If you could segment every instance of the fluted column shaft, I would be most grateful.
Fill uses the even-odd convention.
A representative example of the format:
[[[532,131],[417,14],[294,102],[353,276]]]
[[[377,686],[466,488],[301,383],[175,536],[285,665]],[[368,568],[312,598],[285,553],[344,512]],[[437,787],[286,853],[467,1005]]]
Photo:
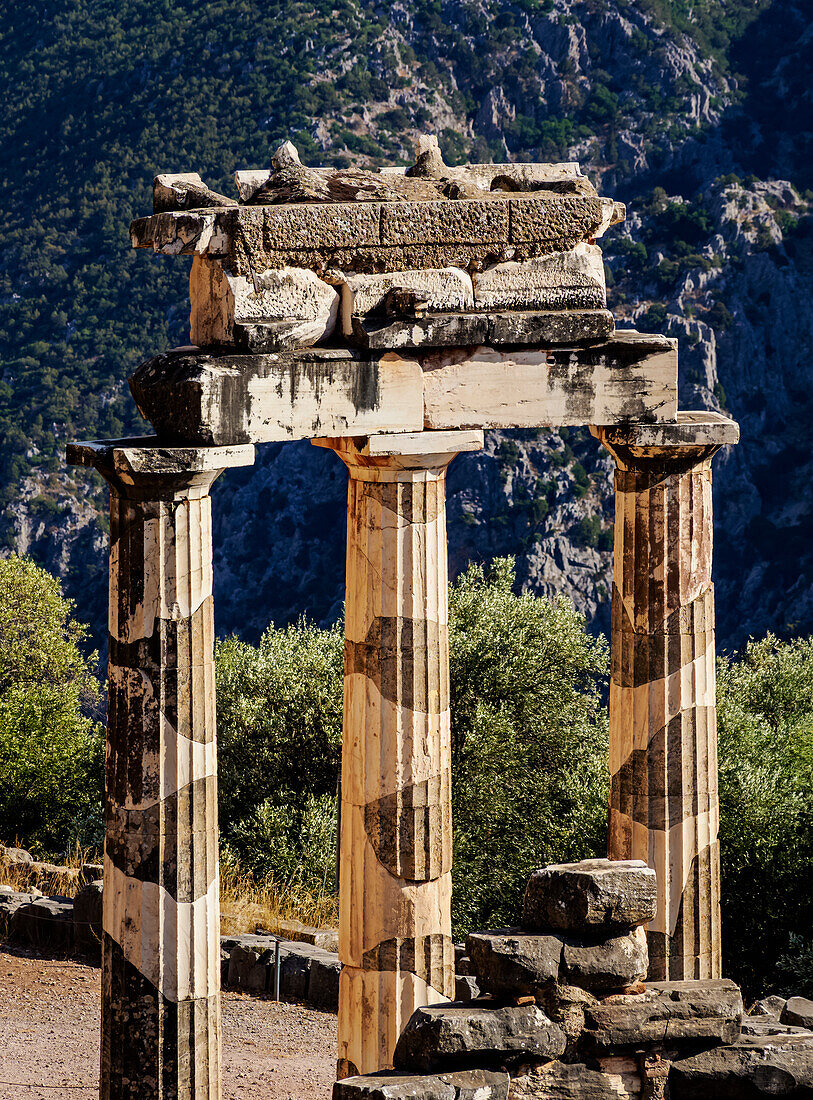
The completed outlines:
[[[253,448],[218,448],[190,451],[108,447],[96,452],[94,463],[110,484],[109,673],[105,801],[101,1079],[101,1100],[217,1100],[221,1096],[219,978],[219,896],[213,603],[210,487],[224,466],[252,460]]]
[[[397,1037],[416,1007],[447,999],[454,994],[454,954],[451,936],[451,755],[449,705],[448,615],[445,476],[458,435],[461,448],[481,433],[441,433],[446,451],[429,454],[369,454],[372,442],[345,439],[329,441],[350,470],[348,505],[346,623],[340,860],[340,918],[339,1077],[390,1067]],[[431,446],[431,433],[424,433],[423,450]],[[400,444],[394,435],[388,447],[396,453]]]
[[[715,978],[721,974],[719,822],[715,680],[714,598],[712,580],[712,501],[711,458],[723,442],[736,441],[736,425],[710,414],[696,426],[682,414],[680,430],[658,432],[655,428],[600,429],[596,432],[616,458],[615,554],[611,636],[609,857],[620,859],[642,858],[657,871],[658,913],[647,929],[651,980]]]

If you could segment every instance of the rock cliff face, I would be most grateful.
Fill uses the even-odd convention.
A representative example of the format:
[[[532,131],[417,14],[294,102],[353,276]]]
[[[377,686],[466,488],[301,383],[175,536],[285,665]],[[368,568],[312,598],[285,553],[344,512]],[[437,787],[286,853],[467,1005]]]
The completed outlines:
[[[595,184],[629,203],[630,219],[603,240],[613,308],[621,323],[680,337],[683,407],[724,409],[741,423],[742,443],[715,463],[716,567],[720,643],[737,647],[751,634],[813,630],[813,496],[808,428],[813,410],[813,255],[810,84],[805,75],[813,24],[805,6],[795,0],[706,6],[692,23],[679,5],[665,2],[648,14],[625,0],[559,0],[347,3],[342,27],[324,35],[313,7],[314,30],[292,49],[272,46],[309,89],[309,161],[341,163],[407,159],[419,131],[436,131],[449,159],[579,159]],[[501,554],[517,554],[519,583],[549,598],[563,592],[600,629],[608,624],[612,536],[611,462],[585,431],[490,433],[483,453],[457,458],[449,471],[449,541],[452,572]],[[346,474],[333,455],[301,443],[260,447],[256,469],[227,474],[215,489],[218,626],[254,638],[270,620],[287,621],[304,612],[324,623],[340,614],[343,594]],[[29,551],[63,577],[82,617],[104,627],[104,492],[89,476],[63,471],[41,443],[28,442],[25,472],[3,475],[12,488],[5,545]],[[143,294],[149,352],[187,340],[184,280],[161,273],[159,302]],[[93,422],[98,435],[130,430],[123,379],[133,366],[122,361],[118,380],[101,379],[86,399],[112,411]],[[252,82],[258,65],[234,66],[224,53],[213,70],[222,96],[236,95],[229,81]],[[202,156],[222,166],[234,160],[226,135]],[[82,433],[81,415],[51,426],[57,441]],[[121,310],[138,290],[126,277],[112,294]],[[0,361],[3,383],[14,386],[22,360]],[[247,59],[260,49],[248,31],[232,48]],[[0,262],[2,272],[23,271],[22,251]],[[134,271],[123,241],[109,263]],[[29,263],[19,284],[37,289],[37,273]],[[295,125],[280,109],[266,128]],[[168,75],[151,70],[159,98]],[[206,167],[181,161],[161,166],[175,170]],[[146,181],[153,166],[137,166]],[[139,256],[146,270],[157,258]]]

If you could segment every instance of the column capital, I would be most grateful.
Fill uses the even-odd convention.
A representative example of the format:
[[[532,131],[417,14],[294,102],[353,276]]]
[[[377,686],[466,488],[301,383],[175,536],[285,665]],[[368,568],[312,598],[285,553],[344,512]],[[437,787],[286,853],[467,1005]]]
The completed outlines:
[[[424,471],[430,476],[443,476],[446,468],[455,456],[462,452],[482,450],[484,443],[484,431],[473,429],[469,430],[429,431],[385,434],[357,437],[328,437],[312,439],[314,445],[334,450],[350,469],[351,477],[373,481],[396,480],[411,480],[417,472]]]
[[[712,457],[724,445],[736,444],[739,439],[739,425],[731,419],[713,411],[678,411],[676,421],[651,424],[637,423],[625,425],[591,426],[590,431],[612,454],[621,470],[644,471],[658,469],[670,472],[688,468]]]
[[[226,468],[254,465],[255,449],[252,444],[200,447],[180,447],[161,444],[155,435],[108,440],[75,442],[67,444],[66,455],[69,464],[95,468],[120,496],[130,499],[170,499],[196,491],[205,493],[220,473]]]

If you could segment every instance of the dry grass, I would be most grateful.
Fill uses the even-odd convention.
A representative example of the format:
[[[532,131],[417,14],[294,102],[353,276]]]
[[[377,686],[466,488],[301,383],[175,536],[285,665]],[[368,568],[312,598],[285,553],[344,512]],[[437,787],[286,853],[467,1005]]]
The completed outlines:
[[[336,925],[338,917],[338,902],[335,897],[316,894],[296,885],[281,885],[272,879],[259,880],[235,864],[224,862],[221,866],[221,934],[228,935],[254,931],[259,927],[271,933],[278,932],[282,921],[298,921],[311,927],[330,927]]]
[[[253,933],[258,926],[272,933],[279,931],[280,921],[298,921],[311,927],[331,927],[336,925],[338,917],[338,903],[335,897],[316,894],[296,885],[281,885],[272,879],[258,879],[231,860],[225,860],[221,866],[221,934]],[[4,848],[0,845],[0,883],[20,892],[25,892],[33,886],[46,895],[75,896],[83,884],[80,873],[83,864],[100,862],[98,855],[76,845],[67,853],[61,866],[38,862],[26,864],[11,860]]]
[[[80,879],[81,868],[85,864],[97,861],[94,853],[75,844],[67,853],[62,864],[58,866],[42,862],[25,863],[16,861],[10,858],[7,849],[0,847],[0,884],[9,885],[14,891],[25,892],[33,886],[49,897],[56,895],[74,897],[83,884]]]

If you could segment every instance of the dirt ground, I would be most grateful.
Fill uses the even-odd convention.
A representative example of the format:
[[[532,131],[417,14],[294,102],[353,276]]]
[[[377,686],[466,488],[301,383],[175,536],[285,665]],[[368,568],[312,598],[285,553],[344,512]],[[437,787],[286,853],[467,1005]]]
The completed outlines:
[[[91,1100],[99,1095],[100,970],[74,961],[31,957],[4,949],[0,950],[0,1100]],[[236,993],[222,994],[224,1083],[223,1100],[329,1100],[336,1067],[336,1015]]]

